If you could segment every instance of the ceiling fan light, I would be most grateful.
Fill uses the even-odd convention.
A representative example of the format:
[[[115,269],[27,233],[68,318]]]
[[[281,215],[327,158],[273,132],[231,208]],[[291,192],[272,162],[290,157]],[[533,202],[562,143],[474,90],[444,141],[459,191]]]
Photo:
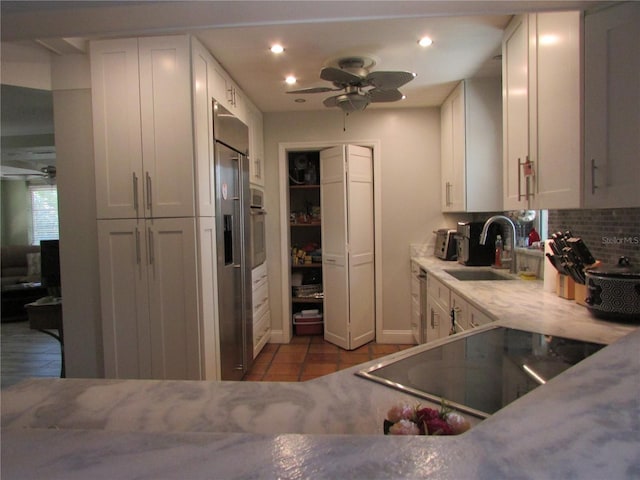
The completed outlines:
[[[291,85],[296,84],[297,80],[296,77],[291,75],[292,76],[288,76],[285,78],[285,82],[289,85]]]
[[[422,47],[427,47],[433,44],[433,41],[430,37],[426,36],[424,37],[422,37],[418,42],[418,44]]]
[[[367,107],[370,102],[369,98],[365,95],[355,94],[346,94],[338,97],[337,100],[337,104],[343,111],[348,112],[362,111]]]

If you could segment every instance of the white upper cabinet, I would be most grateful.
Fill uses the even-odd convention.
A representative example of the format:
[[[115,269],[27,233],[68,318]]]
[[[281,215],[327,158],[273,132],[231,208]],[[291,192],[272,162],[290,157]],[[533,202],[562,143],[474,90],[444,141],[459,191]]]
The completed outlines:
[[[215,215],[215,187],[214,146],[213,137],[210,126],[212,125],[212,107],[211,78],[214,74],[212,69],[213,59],[207,50],[197,41],[193,39],[192,43],[193,119],[193,136],[195,156],[195,176],[197,184],[197,194],[198,216],[204,216],[211,217]]]
[[[264,172],[264,148],[263,125],[263,117],[261,112],[252,105],[247,104],[248,109],[250,144],[249,158],[250,164],[250,183],[264,187],[265,183]]]
[[[640,144],[640,4],[633,2],[623,4],[585,16],[585,105],[584,206],[592,208],[640,207],[640,167],[637,162]]]
[[[504,209],[543,208],[579,208],[581,204],[581,137],[582,63],[581,59],[582,25],[581,12],[565,12],[541,13],[518,16],[507,27],[503,40],[503,169]]]
[[[441,209],[446,212],[463,212],[496,211],[502,209],[501,131],[501,94],[499,78],[485,78],[461,81],[441,106]]]
[[[136,218],[143,215],[143,178],[140,113],[140,98],[138,56],[138,39],[126,39],[91,42],[91,63],[93,120],[97,210],[97,218]]]
[[[185,36],[169,37],[139,38],[140,92],[143,160],[145,179],[145,217],[181,217],[195,215],[194,182],[194,162],[192,128],[191,71],[189,38]]]
[[[211,65],[212,70],[211,75],[211,87],[210,91],[213,97],[245,124],[248,123],[248,111],[247,102],[244,97],[243,93],[235,83],[231,79],[225,70],[214,59]]]
[[[168,36],[137,39],[96,41],[91,43],[91,60],[97,202],[97,218],[136,218],[194,216],[195,212],[190,49],[188,36]]]

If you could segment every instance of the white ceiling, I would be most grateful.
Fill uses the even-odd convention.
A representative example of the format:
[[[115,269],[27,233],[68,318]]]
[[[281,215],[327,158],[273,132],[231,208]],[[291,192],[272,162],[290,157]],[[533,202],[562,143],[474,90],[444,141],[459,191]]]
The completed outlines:
[[[92,38],[189,32],[197,36],[260,109],[265,112],[323,109],[322,100],[331,94],[304,95],[305,103],[295,103],[294,99],[302,95],[287,95],[283,77],[292,73],[300,79],[294,89],[316,86],[332,86],[318,78],[320,69],[330,60],[346,54],[371,56],[377,62],[373,70],[407,70],[417,73],[417,78],[400,89],[408,98],[396,103],[372,105],[368,108],[439,106],[455,83],[464,78],[480,75],[500,75],[500,61],[493,58],[500,52],[501,35],[512,14],[528,10],[582,8],[596,4],[588,1],[423,1],[273,1],[93,2],[81,1],[17,2],[2,0],[2,41],[21,41],[39,39],[49,44],[62,38]],[[267,50],[272,42],[281,42],[287,50],[277,58]],[[416,43],[423,35],[431,36],[435,44],[425,50]]]

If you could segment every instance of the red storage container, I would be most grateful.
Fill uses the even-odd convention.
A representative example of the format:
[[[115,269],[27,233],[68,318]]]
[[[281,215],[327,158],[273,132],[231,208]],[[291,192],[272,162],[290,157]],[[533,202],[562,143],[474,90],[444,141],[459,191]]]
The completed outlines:
[[[322,312],[314,315],[303,315],[300,313],[293,314],[293,322],[296,335],[323,335],[323,319]]]

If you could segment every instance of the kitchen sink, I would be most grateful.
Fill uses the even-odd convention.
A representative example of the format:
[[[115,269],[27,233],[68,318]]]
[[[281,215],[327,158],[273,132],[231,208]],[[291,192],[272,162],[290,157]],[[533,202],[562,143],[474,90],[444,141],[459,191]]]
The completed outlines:
[[[444,272],[461,281],[485,281],[508,280],[513,280],[513,278],[496,272],[492,270],[462,270],[458,269],[456,270],[444,270]]]

